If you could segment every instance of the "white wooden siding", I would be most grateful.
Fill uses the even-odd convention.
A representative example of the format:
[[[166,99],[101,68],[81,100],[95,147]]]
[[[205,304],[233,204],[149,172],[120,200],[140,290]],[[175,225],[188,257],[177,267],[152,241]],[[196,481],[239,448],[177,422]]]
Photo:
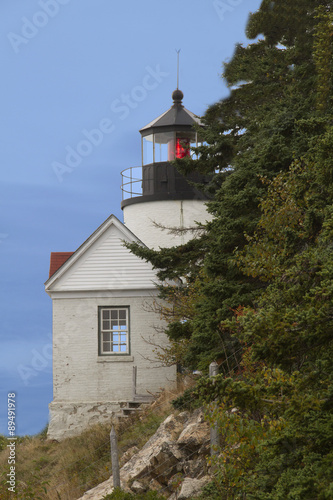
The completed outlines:
[[[151,265],[140,259],[131,253],[128,249],[123,246],[123,240],[129,240],[115,225],[111,225],[87,250],[51,287],[51,291],[84,290],[111,290],[152,289],[156,280],[156,276]]]

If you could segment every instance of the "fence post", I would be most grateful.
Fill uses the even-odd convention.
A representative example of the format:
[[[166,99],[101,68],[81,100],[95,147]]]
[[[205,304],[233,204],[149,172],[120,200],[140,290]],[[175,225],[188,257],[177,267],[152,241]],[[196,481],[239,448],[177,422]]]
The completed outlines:
[[[110,435],[111,453],[112,472],[113,480],[113,484],[114,488],[120,487],[120,475],[119,464],[118,449],[116,432],[115,431],[114,427],[113,425],[111,431]]]
[[[217,423],[211,425],[210,432],[210,450],[211,456],[214,456],[218,454],[219,438],[218,430],[218,426]],[[210,364],[209,369],[209,377],[213,377],[217,375],[218,375],[218,365],[215,361]],[[216,407],[216,403],[214,403],[214,408]]]

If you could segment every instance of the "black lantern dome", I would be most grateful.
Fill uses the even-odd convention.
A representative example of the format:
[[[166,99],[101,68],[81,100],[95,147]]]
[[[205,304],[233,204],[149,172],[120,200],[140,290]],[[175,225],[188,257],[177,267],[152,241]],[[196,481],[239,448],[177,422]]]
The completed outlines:
[[[205,182],[204,177],[195,173],[191,174],[185,179],[170,162],[186,157],[190,157],[193,152],[192,148],[197,146],[200,142],[200,135],[194,127],[195,124],[202,126],[199,118],[182,105],[183,92],[177,88],[172,94],[173,104],[167,111],[139,130],[142,140],[142,171],[137,167],[133,167],[122,172],[123,180],[122,188],[123,192],[123,200],[121,205],[122,209],[127,205],[140,202],[171,199],[175,200],[190,199],[206,199],[205,196],[188,183],[187,180],[199,183]]]

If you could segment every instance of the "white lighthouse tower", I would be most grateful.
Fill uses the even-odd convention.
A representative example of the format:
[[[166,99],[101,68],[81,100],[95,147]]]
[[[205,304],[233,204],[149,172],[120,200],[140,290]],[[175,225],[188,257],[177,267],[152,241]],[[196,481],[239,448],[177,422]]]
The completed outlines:
[[[191,156],[194,147],[198,146],[200,142],[200,134],[194,129],[194,124],[201,125],[199,118],[182,105],[183,94],[181,90],[177,89],[172,93],[173,103],[172,107],[140,130],[142,145],[142,167],[132,167],[122,172],[122,182],[123,200],[121,204],[123,211],[125,225],[145,244],[150,248],[169,247],[184,243],[193,237],[193,233],[185,229],[195,227],[197,222],[205,223],[209,216],[206,210],[205,203],[207,199],[204,194],[187,182],[205,183],[205,176],[193,173],[186,177],[180,174],[171,162],[175,159]],[[171,232],[168,228],[180,230]]]

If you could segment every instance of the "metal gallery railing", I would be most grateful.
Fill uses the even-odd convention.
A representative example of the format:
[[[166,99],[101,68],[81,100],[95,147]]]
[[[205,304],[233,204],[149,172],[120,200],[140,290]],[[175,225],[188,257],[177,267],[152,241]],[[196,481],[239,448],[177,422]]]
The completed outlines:
[[[122,200],[129,199],[138,196],[142,196],[142,167],[131,167],[126,169],[121,172],[122,178],[121,191],[122,189]]]

